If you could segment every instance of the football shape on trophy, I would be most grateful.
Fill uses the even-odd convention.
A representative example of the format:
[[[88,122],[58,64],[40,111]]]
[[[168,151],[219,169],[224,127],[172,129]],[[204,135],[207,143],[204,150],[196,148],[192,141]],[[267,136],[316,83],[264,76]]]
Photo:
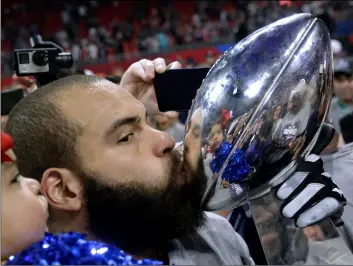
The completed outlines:
[[[195,170],[204,171],[208,179],[208,184],[204,198],[204,208],[209,211],[230,210],[240,205],[247,199],[255,199],[269,192],[274,185],[285,180],[298,159],[308,155],[315,144],[323,122],[327,115],[332,92],[332,57],[329,32],[324,22],[309,14],[298,14],[277,21],[251,34],[225,53],[213,66],[204,80],[191,107],[187,121],[184,145],[184,162]]]

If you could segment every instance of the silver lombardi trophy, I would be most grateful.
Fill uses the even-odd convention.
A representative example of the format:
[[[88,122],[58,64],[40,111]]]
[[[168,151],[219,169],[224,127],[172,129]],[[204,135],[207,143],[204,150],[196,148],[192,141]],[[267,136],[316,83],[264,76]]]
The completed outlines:
[[[184,143],[184,158],[191,166],[200,162],[194,161],[201,156],[208,180],[208,184],[203,203],[206,210],[211,211],[231,210],[244,204],[249,204],[251,212],[268,264],[311,264],[343,264],[331,258],[325,260],[325,256],[343,256],[349,252],[329,219],[319,225],[327,232],[325,240],[318,243],[308,240],[302,230],[294,227],[292,221],[280,218],[279,205],[272,191],[273,187],[286,180],[295,169],[297,160],[308,155],[315,144],[328,111],[332,93],[332,57],[329,32],[323,22],[309,14],[298,14],[277,21],[253,33],[230,49],[216,62],[207,75],[200,88],[189,112]],[[320,261],[311,258],[312,256],[320,257]],[[266,214],[270,213],[270,219],[265,218]],[[302,242],[295,239],[304,238]]]

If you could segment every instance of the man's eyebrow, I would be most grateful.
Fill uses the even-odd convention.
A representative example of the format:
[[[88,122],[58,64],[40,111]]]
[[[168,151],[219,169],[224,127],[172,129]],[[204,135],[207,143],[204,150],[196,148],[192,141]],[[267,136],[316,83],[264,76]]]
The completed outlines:
[[[131,116],[133,117],[128,117],[120,119],[117,119],[108,129],[104,134],[105,137],[107,137],[112,134],[120,128],[118,127],[120,127],[131,124],[137,124],[139,121],[140,123],[141,117],[139,116]],[[145,119],[147,119],[147,112],[145,112]]]
[[[105,133],[104,132],[105,137],[107,137],[112,134],[121,127],[127,125],[131,124],[135,124],[139,122],[141,118],[138,116],[134,116],[132,117],[128,117],[120,119],[118,119],[107,129]]]

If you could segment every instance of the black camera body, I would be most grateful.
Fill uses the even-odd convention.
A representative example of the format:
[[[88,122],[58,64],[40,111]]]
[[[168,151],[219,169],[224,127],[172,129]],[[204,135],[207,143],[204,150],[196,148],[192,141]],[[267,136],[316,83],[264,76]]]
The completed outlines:
[[[70,68],[72,65],[72,59],[70,63],[70,55],[66,53],[58,53],[57,48],[36,48],[32,49],[21,49],[15,50],[14,54],[15,58],[15,68],[17,76],[34,76],[40,74],[53,74],[59,72],[61,68]]]
[[[38,86],[42,86],[57,79],[57,76],[62,68],[71,68],[73,64],[73,59],[71,54],[64,52],[61,47],[52,42],[42,40],[41,36],[37,35],[30,39],[30,41],[32,48],[28,49],[18,49],[14,51],[14,57],[16,76],[35,76],[37,80]]]

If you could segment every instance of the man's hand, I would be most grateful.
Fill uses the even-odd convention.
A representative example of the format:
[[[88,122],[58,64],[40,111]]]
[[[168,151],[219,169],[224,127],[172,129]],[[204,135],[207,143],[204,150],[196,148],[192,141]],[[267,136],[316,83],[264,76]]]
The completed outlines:
[[[346,200],[342,192],[332,180],[329,174],[323,170],[323,162],[321,158],[315,154],[311,154],[301,163],[296,171],[293,175],[275,190],[276,197],[283,201],[280,211],[285,218],[294,219],[295,225],[300,228],[303,228],[312,225],[330,217],[338,227],[337,221],[340,221],[340,217],[342,214],[343,208],[346,204]]]
[[[26,89],[27,91],[27,93],[31,93],[35,90],[37,89],[37,85],[35,80],[34,78],[25,76],[26,77],[18,77],[15,73],[12,77],[13,82],[17,83],[16,88],[21,89]]]
[[[303,232],[307,238],[312,240],[315,241],[324,241],[325,239],[324,233],[319,225],[313,225],[308,227],[307,227],[303,229]]]
[[[143,59],[131,65],[127,70],[122,77],[120,84],[123,88],[127,90],[136,98],[143,103],[149,115],[155,115],[160,114],[172,119],[179,114],[175,112],[169,112],[161,113],[159,110],[154,87],[153,82],[156,73],[163,73],[169,69],[177,69],[181,68],[181,64],[176,61],[172,63],[167,66],[165,60],[161,58],[158,58],[152,61],[145,59]]]

